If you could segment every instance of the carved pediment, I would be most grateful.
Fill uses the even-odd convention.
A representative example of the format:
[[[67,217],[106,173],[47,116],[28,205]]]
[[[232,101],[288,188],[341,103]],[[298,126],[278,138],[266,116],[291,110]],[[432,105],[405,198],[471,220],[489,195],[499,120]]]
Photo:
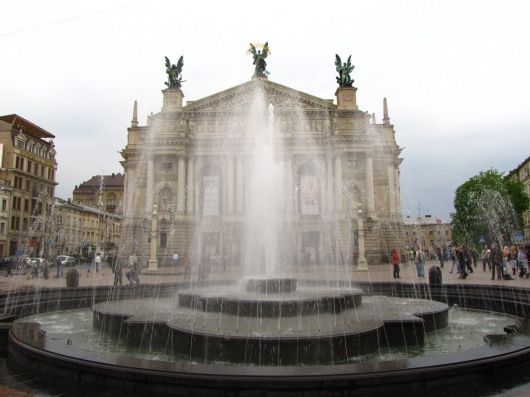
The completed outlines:
[[[199,113],[218,112],[245,112],[252,108],[255,104],[262,103],[267,108],[270,102],[274,107],[275,111],[306,111],[327,112],[335,110],[336,106],[332,101],[319,98],[267,80],[261,79],[255,79],[243,84],[242,84],[190,103],[183,109],[187,113],[201,112]],[[260,95],[256,93],[261,93],[262,100],[258,99]]]

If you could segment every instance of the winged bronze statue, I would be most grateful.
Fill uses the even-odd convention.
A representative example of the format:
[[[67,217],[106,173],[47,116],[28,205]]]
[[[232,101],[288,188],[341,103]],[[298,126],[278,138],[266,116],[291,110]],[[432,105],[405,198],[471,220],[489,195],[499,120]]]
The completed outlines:
[[[335,59],[336,71],[340,74],[336,79],[340,87],[352,87],[354,81],[349,74],[353,71],[354,67],[351,63],[351,54],[348,58],[346,63],[342,63],[341,59],[337,53],[336,56],[336,61]]]
[[[182,71],[184,63],[183,60],[183,56],[180,57],[176,65],[171,63],[168,57],[166,55],[165,60],[166,72],[168,76],[168,81],[165,83],[168,88],[173,88],[180,89],[183,81],[182,78]]]
[[[253,63],[255,67],[254,77],[266,77],[270,73],[266,69],[267,64],[265,60],[269,53],[268,41],[267,41],[261,50],[257,50],[254,44],[250,43],[249,51],[253,56]]]

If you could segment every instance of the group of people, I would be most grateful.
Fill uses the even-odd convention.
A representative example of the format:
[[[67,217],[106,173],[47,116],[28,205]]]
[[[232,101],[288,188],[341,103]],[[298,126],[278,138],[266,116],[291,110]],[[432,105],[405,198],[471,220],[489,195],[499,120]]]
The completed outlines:
[[[491,271],[492,275],[491,280],[513,279],[517,275],[521,278],[528,278],[529,276],[528,250],[523,247],[511,247],[505,246],[501,249],[499,244],[494,242],[490,244],[490,246],[485,245],[481,253],[483,267],[483,271]]]
[[[415,251],[414,258],[415,265],[418,278],[425,278],[425,264],[426,258],[425,254],[421,248],[417,247]],[[396,248],[391,250],[390,260],[393,267],[393,278],[396,279],[402,278],[400,276],[400,270],[401,256]]]
[[[493,242],[489,245],[485,245],[480,255],[476,249],[463,245],[455,245],[446,251],[439,248],[435,252],[439,263],[439,267],[443,270],[446,259],[453,262],[449,273],[457,272],[459,275],[458,279],[466,279],[478,266],[479,258],[482,259],[483,271],[491,271],[491,280],[509,280],[518,275],[521,278],[530,278],[528,249],[524,247],[508,246],[501,247],[498,242]],[[417,278],[425,278],[425,264],[427,256],[421,248],[417,247],[414,253],[414,261],[416,268]],[[393,278],[400,279],[400,269],[401,257],[397,249],[392,249],[390,259],[393,269]]]

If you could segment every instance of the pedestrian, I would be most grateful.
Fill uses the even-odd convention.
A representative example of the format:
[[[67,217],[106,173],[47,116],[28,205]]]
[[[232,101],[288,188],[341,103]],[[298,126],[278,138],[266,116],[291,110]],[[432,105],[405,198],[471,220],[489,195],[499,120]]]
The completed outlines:
[[[469,275],[468,274],[466,270],[467,256],[464,250],[464,246],[458,245],[460,246],[457,246],[455,251],[456,257],[458,264],[459,272],[460,274],[459,279],[465,279]]]
[[[453,273],[456,267],[458,274],[459,272],[459,268],[457,263],[456,250],[456,246],[452,246],[450,250],[450,257],[452,264],[451,271],[448,273]]]
[[[420,247],[418,247],[416,253],[415,257],[415,261],[417,273],[418,278],[424,278],[425,276],[424,266],[425,264],[425,257],[423,252]]]
[[[440,265],[441,269],[445,268],[444,267],[444,258],[442,249],[439,247],[437,247],[436,252]]]
[[[491,250],[490,256],[492,271],[492,275],[491,280],[495,280],[495,275],[497,276],[497,280],[503,280],[503,254],[499,246],[496,242],[492,242],[490,246],[490,252]]]
[[[490,260],[491,252],[487,245],[484,245],[483,249],[481,253],[481,257],[483,265],[483,270],[485,273],[486,269],[491,270],[491,264]]]
[[[61,280],[64,276],[63,269],[63,263],[60,257],[58,256],[55,261],[56,263],[57,268],[55,278],[61,278]]]
[[[114,286],[122,286],[122,282],[123,272],[122,266],[121,259],[117,260],[115,260],[114,271]]]
[[[101,253],[97,253],[95,258],[94,260],[96,273],[100,272],[99,271],[100,266],[102,261],[100,254]]]
[[[503,276],[509,271],[510,251],[509,247],[505,245],[502,250]]]
[[[393,266],[393,278],[395,279],[399,279],[400,277],[400,269],[399,265],[400,261],[400,256],[397,250],[394,247],[391,252],[391,262]]]
[[[178,265],[179,256],[178,253],[175,252],[172,256],[172,266],[175,267]]]
[[[519,275],[521,278],[525,277],[528,273],[527,262],[527,258],[525,253],[523,247],[519,247],[517,255],[517,260],[518,266],[520,270]]]
[[[42,270],[43,278],[45,279],[49,279],[49,264],[47,259],[43,259],[42,264]]]

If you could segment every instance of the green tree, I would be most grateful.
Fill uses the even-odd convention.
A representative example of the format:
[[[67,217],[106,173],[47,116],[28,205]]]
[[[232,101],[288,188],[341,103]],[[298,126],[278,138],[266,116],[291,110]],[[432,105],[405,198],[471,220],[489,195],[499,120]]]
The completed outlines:
[[[512,232],[520,226],[523,212],[528,208],[529,202],[528,196],[525,192],[522,183],[503,178],[503,174],[496,170],[482,171],[468,180],[457,188],[454,201],[455,213],[451,214],[452,222],[453,239],[458,242],[470,245],[476,245],[483,236],[488,242],[496,240],[506,244],[510,242]]]

